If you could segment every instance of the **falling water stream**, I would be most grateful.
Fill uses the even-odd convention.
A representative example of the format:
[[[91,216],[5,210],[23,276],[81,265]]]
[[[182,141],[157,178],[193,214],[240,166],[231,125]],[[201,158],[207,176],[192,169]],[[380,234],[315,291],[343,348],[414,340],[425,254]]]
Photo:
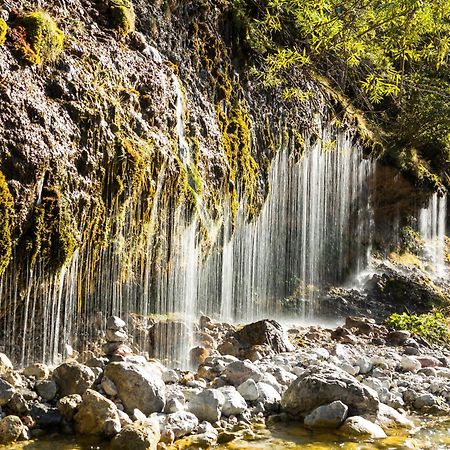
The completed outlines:
[[[166,175],[163,167],[158,179],[149,223],[141,230],[144,207],[141,200],[130,200],[114,241],[100,252],[95,265],[88,243],[75,253],[71,261],[55,274],[49,276],[38,262],[29,267],[23,289],[18,288],[13,264],[0,280],[0,306],[3,335],[2,348],[20,365],[38,361],[55,363],[66,354],[69,345],[79,348],[101,337],[105,317],[111,314],[139,318],[140,325],[131,330],[134,341],[139,347],[175,365],[186,365],[188,352],[192,345],[192,325],[201,313],[225,320],[244,322],[266,317],[283,317],[287,298],[294,296],[297,300],[295,314],[300,319],[317,317],[317,289],[338,284],[368,267],[373,227],[371,196],[375,175],[375,161],[365,157],[353,134],[319,123],[320,136],[304,136],[305,148],[300,156],[285,144],[274,158],[269,175],[269,194],[258,216],[249,222],[246,216],[246,198],[242,199],[236,217],[232,217],[230,204],[226,202],[221,217],[214,222],[203,207],[201,196],[197,193],[197,210],[192,216],[182,207],[165,206],[161,203]],[[443,269],[446,200],[435,195],[420,213],[419,228],[427,244],[426,251],[439,272]],[[173,75],[176,98],[175,120],[180,160],[188,173],[192,163],[189,145],[185,135],[186,104],[179,80]],[[170,319],[150,341],[146,332],[153,315]],[[207,256],[203,252],[201,227],[206,228],[211,250]],[[142,238],[137,255],[126,252],[129,242]]]

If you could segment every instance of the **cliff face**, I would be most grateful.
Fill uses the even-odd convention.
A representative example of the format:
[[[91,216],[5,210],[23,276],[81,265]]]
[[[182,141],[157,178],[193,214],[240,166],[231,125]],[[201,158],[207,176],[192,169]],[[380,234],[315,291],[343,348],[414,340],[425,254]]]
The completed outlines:
[[[239,205],[245,203],[244,215],[248,220],[257,216],[269,189],[269,165],[281,147],[287,149],[295,162],[308,147],[323,139],[325,126],[350,135],[349,143],[363,142],[360,123],[321,87],[299,76],[299,83],[312,94],[306,99],[279,100],[277,92],[263,88],[253,76],[246,48],[241,24],[226,0],[199,0],[191,2],[147,0],[123,1],[64,0],[47,4],[43,14],[40,2],[2,2],[2,14],[8,27],[4,46],[0,44],[0,271],[4,271],[0,305],[0,315],[8,324],[4,333],[18,328],[25,336],[33,326],[33,335],[43,334],[53,348],[35,352],[56,355],[60,350],[58,320],[48,328],[29,324],[31,314],[44,320],[66,314],[71,317],[64,334],[69,336],[73,327],[91,328],[91,312],[110,312],[127,305],[127,310],[142,313],[167,312],[173,309],[157,290],[155,279],[174,277],[174,247],[183,244],[176,235],[186,227],[195,210],[199,224],[192,241],[204,251],[211,248],[223,220],[234,227]],[[416,194],[411,184],[400,177],[401,193],[390,185],[391,174],[377,179],[378,229],[384,234],[385,216],[397,224],[399,211],[415,211],[426,201]],[[394,231],[386,246],[396,244]],[[22,361],[33,356],[22,349]],[[179,283],[186,287],[188,276]],[[183,259],[178,266],[190,265]],[[71,318],[75,310],[80,318]],[[64,46],[60,47],[63,32]]]

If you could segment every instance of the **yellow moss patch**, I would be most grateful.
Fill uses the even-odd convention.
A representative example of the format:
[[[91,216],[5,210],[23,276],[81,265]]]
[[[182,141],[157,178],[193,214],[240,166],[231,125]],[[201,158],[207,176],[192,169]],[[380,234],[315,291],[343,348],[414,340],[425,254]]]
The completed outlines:
[[[23,16],[19,18],[19,22],[12,35],[13,45],[16,50],[25,61],[31,64],[40,64],[45,62],[54,61],[62,52],[64,48],[64,34],[58,27],[55,21],[48,13],[41,11],[36,11]]]
[[[0,45],[2,45],[5,43],[6,39],[7,32],[8,28],[7,23],[2,19],[0,19]]]
[[[4,272],[9,263],[11,257],[12,251],[11,221],[13,213],[13,198],[10,192],[4,175],[0,171],[0,274]]]
[[[400,253],[393,252],[389,254],[389,260],[396,264],[399,264],[408,267],[416,267],[424,271],[424,266],[421,260],[415,255],[408,252]]]
[[[119,35],[125,36],[135,29],[135,15],[133,6],[131,0],[114,0],[109,10],[110,22],[112,28],[116,30]]]

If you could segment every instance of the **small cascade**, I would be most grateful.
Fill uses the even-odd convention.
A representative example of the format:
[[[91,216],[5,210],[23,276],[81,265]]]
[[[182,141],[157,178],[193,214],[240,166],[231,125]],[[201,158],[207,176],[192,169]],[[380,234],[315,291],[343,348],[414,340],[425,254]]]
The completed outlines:
[[[435,270],[436,275],[441,276],[445,273],[446,264],[445,263],[445,239],[446,227],[447,199],[446,195],[440,196],[435,192],[430,198],[426,207],[420,209],[418,220],[418,230],[424,242],[424,255],[431,263]]]
[[[185,104],[185,97],[182,90],[180,82],[177,76],[174,74],[172,79],[175,88],[176,98],[176,129],[178,140],[179,156],[183,164],[186,169],[190,166],[191,161],[190,148],[186,138],[185,125],[186,127],[185,120],[186,107]]]
[[[203,311],[240,321],[249,321],[264,317],[283,316],[283,300],[292,297],[296,297],[296,313],[300,317],[311,316],[318,311],[314,293],[326,284],[336,285],[367,266],[370,250],[372,223],[370,200],[370,186],[374,171],[373,160],[363,158],[362,149],[352,143],[351,135],[344,133],[334,134],[327,130],[319,141],[309,144],[301,160],[297,162],[287,148],[280,151],[273,164],[270,174],[270,193],[258,218],[252,224],[245,221],[245,202],[241,205],[236,222],[236,229],[230,239],[230,223],[225,220],[224,229],[224,242],[221,248],[221,265],[214,271],[206,269],[214,277],[209,284],[220,284],[215,296],[221,299],[220,310],[211,309],[211,304],[199,304]],[[212,255],[206,266],[217,264],[217,256]]]

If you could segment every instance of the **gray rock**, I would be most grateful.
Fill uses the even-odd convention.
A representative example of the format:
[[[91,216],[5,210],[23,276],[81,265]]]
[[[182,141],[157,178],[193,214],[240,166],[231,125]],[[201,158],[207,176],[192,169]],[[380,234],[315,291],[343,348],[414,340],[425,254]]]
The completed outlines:
[[[1,378],[0,379],[0,407],[6,405],[12,398],[15,392],[15,388],[9,383]]]
[[[258,399],[266,406],[269,405],[273,405],[279,403],[281,400],[281,396],[273,386],[263,382],[258,382],[257,384],[259,395]]]
[[[96,378],[94,373],[91,368],[76,362],[71,362],[62,364],[55,369],[53,373],[53,378],[57,385],[61,397],[69,395],[76,394],[82,395],[87,389],[91,388]]]
[[[242,413],[247,410],[247,404],[245,400],[239,392],[232,386],[227,386],[217,389],[223,394],[225,398],[225,402],[222,408],[222,414],[225,416],[238,415]]]
[[[103,389],[106,394],[113,397],[117,396],[118,392],[116,387],[114,383],[109,378],[105,377],[102,380],[101,385]]]
[[[192,398],[188,404],[188,408],[200,421],[205,420],[209,422],[216,422],[220,419],[222,412],[222,408],[225,402],[225,397],[218,389],[205,389],[197,395]]]
[[[247,325],[235,333],[235,337],[243,348],[250,348],[254,346],[267,345],[274,351],[278,353],[293,351],[294,347],[289,340],[287,334],[281,325],[274,320],[263,320]]]
[[[416,358],[417,357],[404,355],[405,356],[402,356],[400,364],[402,369],[406,371],[413,372],[417,372],[422,367],[420,361]]]
[[[106,327],[108,330],[112,330],[117,331],[123,329],[126,325],[126,323],[120,318],[116,316],[112,316],[107,319]]]
[[[262,372],[257,368],[255,364],[247,360],[239,361],[233,362],[226,367],[224,374],[231,385],[238,386],[244,382],[249,379],[253,379],[255,382],[260,381],[263,377]]]
[[[109,436],[117,434],[121,429],[121,425],[119,415],[115,404],[94,390],[88,389],[82,397],[82,401],[78,408],[77,412],[74,416],[75,428],[77,432],[81,434],[100,435],[104,435]]]
[[[141,410],[145,415],[149,415],[154,412],[160,412],[164,409],[165,401],[165,385],[161,378],[160,374],[153,367],[136,365],[125,362],[115,362],[108,365],[105,370],[105,377],[109,378],[117,388],[118,396],[122,402],[127,413],[131,415],[135,408]]]
[[[15,392],[12,398],[9,402],[8,404],[8,408],[14,413],[20,415],[28,414],[30,410],[29,409],[28,403],[24,398],[19,392]]]
[[[353,377],[336,368],[324,366],[310,366],[306,371],[295,380],[284,394],[281,402],[283,410],[292,416],[298,418],[303,417],[317,407],[326,404],[339,400],[348,406],[349,410],[349,414],[375,414],[378,412],[379,402],[377,393],[368,387],[362,384]]]
[[[347,417],[348,412],[348,408],[345,404],[340,401],[335,401],[329,404],[320,406],[307,415],[304,420],[304,424],[308,427],[313,428],[338,428],[344,421]]]
[[[18,416],[10,415],[1,420],[0,421],[0,444],[8,444],[17,441],[23,435],[25,427]]]
[[[237,389],[244,399],[248,401],[256,401],[259,397],[259,390],[256,382],[252,379],[248,379],[241,384],[239,386]]]
[[[189,434],[198,426],[199,422],[198,418],[192,413],[184,411],[180,411],[166,416],[165,417],[161,424],[165,430],[169,429],[173,432],[175,439],[178,439]]]
[[[55,381],[53,380],[41,380],[43,381],[38,381],[35,386],[36,391],[39,396],[46,401],[50,401],[54,399],[56,397],[57,391],[57,385]]]
[[[107,329],[106,332],[105,338],[107,342],[125,342],[128,340],[128,336],[126,332],[122,330],[115,330]]]

